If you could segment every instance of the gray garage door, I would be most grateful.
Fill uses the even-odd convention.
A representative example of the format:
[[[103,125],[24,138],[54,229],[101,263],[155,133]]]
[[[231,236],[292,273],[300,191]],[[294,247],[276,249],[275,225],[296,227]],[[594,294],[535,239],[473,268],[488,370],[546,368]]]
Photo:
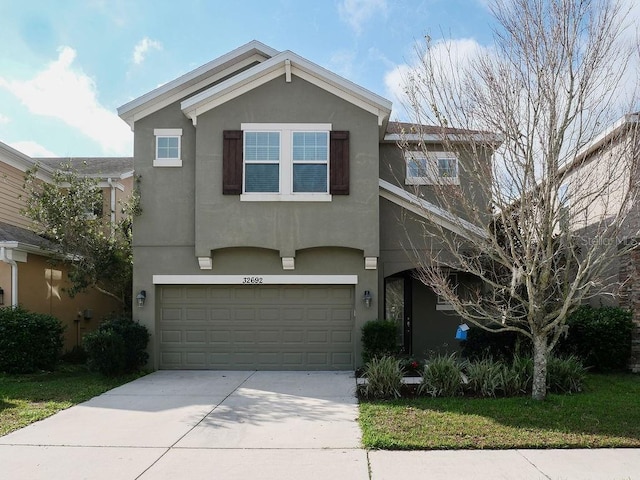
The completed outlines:
[[[159,337],[159,366],[163,369],[222,369],[301,370],[352,369],[354,365],[353,308],[353,286],[244,286],[233,286],[164,286],[159,289],[160,300]]]

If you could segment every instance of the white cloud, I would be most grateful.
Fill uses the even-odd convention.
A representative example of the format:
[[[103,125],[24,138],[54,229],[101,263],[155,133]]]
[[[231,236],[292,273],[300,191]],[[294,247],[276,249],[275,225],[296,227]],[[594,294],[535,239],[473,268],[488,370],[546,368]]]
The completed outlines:
[[[387,0],[342,0],[338,5],[338,12],[341,20],[349,24],[357,34],[361,33],[363,28],[363,24],[375,16],[382,16],[386,17],[387,13]]]
[[[442,40],[435,43],[432,48],[431,53],[432,58],[436,65],[436,74],[445,78],[450,78],[458,72],[463,71],[472,59],[482,54],[490,53],[489,49],[479,44],[476,40],[468,38],[449,40]],[[403,120],[407,119],[408,98],[405,91],[408,77],[412,72],[419,72],[421,68],[420,63],[422,59],[414,57],[413,61],[398,65],[386,72],[384,79],[387,95],[397,107],[393,112]]]
[[[76,56],[76,51],[69,47],[60,47],[58,58],[29,80],[10,80],[0,76],[0,86],[6,89],[19,99],[32,114],[57,118],[98,143],[107,154],[130,155],[132,150],[132,134],[129,128],[117,115],[100,104],[97,98],[97,90],[94,80],[78,69],[74,69],[72,65]]]
[[[150,39],[146,37],[139,42],[135,45],[132,57],[133,61],[136,65],[141,64],[144,60],[146,55],[151,49],[158,50],[162,50],[162,44],[158,41]]]
[[[41,145],[33,141],[20,141],[18,142],[9,143],[9,146],[29,156],[34,157],[54,157],[58,156]]]
[[[0,125],[7,124],[10,122],[10,118],[7,116],[0,113]]]

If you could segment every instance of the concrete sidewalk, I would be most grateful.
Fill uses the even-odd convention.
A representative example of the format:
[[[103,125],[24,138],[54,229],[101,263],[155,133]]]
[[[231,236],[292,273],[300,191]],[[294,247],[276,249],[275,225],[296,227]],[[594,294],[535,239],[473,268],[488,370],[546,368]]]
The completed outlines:
[[[8,435],[0,438],[0,479],[22,480],[95,479],[231,479],[376,480],[417,478],[440,479],[605,479],[609,480],[640,479],[640,449],[572,450],[450,451],[413,452],[365,451],[361,447],[353,372],[280,372],[160,371],[144,377]]]

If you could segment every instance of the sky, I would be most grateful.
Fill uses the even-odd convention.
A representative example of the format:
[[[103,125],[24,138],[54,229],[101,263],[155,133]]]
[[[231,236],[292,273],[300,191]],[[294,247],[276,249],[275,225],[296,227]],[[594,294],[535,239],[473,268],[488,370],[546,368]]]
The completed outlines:
[[[394,119],[403,119],[402,107],[397,100],[400,90],[398,72],[414,63],[415,45],[428,34],[432,39],[450,38],[464,45],[490,45],[492,38],[492,20],[486,0],[246,0],[235,2],[214,0],[0,0],[0,141],[30,156],[132,156],[133,133],[117,115],[117,107],[254,39],[278,50],[290,50],[394,102]]]

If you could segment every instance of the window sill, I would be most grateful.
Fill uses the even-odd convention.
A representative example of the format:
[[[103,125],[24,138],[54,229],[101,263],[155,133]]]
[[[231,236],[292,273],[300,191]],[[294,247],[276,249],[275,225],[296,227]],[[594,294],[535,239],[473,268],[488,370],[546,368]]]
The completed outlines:
[[[453,311],[454,309],[454,307],[450,304],[437,304],[436,306],[436,310],[439,311]]]
[[[182,160],[180,159],[154,159],[153,164],[154,167],[182,167]]]
[[[329,202],[333,199],[331,194],[314,194],[310,193],[304,194],[288,194],[266,193],[247,193],[240,195],[240,200],[247,202]]]
[[[422,177],[407,177],[405,180],[405,185],[460,185],[459,177],[446,177],[435,179],[428,178]]]

